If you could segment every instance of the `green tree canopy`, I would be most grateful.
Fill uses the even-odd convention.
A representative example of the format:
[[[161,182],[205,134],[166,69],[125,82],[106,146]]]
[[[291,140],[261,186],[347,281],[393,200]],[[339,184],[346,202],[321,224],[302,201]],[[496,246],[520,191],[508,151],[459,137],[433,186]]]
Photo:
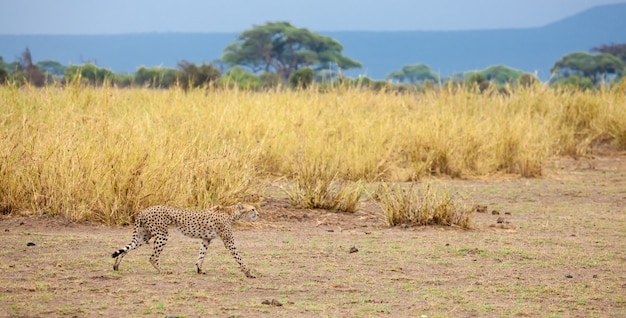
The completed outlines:
[[[624,62],[611,54],[603,53],[593,55],[583,52],[575,52],[564,56],[554,64],[551,71],[557,82],[572,75],[577,75],[581,77],[590,79],[593,85],[598,85],[606,76],[611,75],[621,76],[625,66]]]
[[[304,67],[311,67],[315,69],[327,69],[335,66],[344,69],[357,68],[362,67],[360,63],[342,55],[343,46],[337,41],[329,37],[319,35],[304,28],[297,28],[286,22],[269,22],[263,25],[255,26],[239,35],[236,42],[226,47],[222,59],[225,63],[246,67],[255,72],[263,71],[277,73],[283,82],[287,82],[293,72]]]
[[[400,70],[393,71],[387,75],[387,79],[395,80],[399,82],[405,82],[413,84],[420,83],[426,81],[439,82],[439,76],[430,70],[430,66],[423,64],[404,65]]]
[[[493,82],[497,84],[503,85],[509,83],[515,83],[524,72],[523,71],[511,68],[504,65],[494,65],[490,66],[484,70],[480,71],[481,75],[483,75],[487,81]]]
[[[64,77],[66,81],[71,81],[77,79],[79,79],[93,85],[101,85],[106,82],[110,82],[113,78],[113,73],[111,70],[104,68],[100,68],[93,64],[85,64],[83,65],[71,65],[66,68],[64,73]]]
[[[179,71],[175,69],[162,67],[150,67],[150,68],[142,66],[137,69],[134,76],[133,82],[135,85],[155,88],[167,88],[175,84],[179,75]]]
[[[36,65],[42,72],[47,73],[51,75],[62,77],[64,74],[66,67],[60,63],[56,61],[50,60],[46,60],[38,62],[37,61]]]

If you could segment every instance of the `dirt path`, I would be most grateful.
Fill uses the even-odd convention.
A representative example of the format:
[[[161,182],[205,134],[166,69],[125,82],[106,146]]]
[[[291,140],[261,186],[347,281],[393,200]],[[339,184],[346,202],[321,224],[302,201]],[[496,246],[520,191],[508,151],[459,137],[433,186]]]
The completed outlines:
[[[112,271],[111,252],[130,241],[132,229],[76,224],[57,218],[4,216],[0,221],[0,317],[72,317],[171,316],[200,317],[212,315],[228,317],[266,316],[271,317],[318,316],[359,317],[364,316],[427,317],[502,316],[625,317],[626,310],[626,156],[600,158],[584,162],[561,160],[551,165],[546,177],[539,179],[504,178],[466,181],[434,180],[433,185],[447,187],[458,198],[470,204],[488,205],[485,213],[476,213],[474,229],[467,231],[451,228],[388,228],[383,225],[379,209],[370,202],[364,202],[356,214],[347,214],[310,210],[293,210],[282,200],[270,200],[261,208],[262,222],[238,225],[236,232],[237,243],[244,259],[259,276],[255,279],[246,279],[218,240],[213,244],[205,261],[206,275],[196,275],[194,265],[200,243],[174,232],[162,256],[162,266],[175,272],[170,275],[158,275],[149,263],[150,247],[142,247],[125,258],[118,272]]]

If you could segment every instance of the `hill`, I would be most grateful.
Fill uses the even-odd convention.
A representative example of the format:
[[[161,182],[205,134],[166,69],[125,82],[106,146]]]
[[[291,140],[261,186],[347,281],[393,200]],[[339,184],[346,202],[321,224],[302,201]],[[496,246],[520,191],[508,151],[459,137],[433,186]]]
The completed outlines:
[[[381,80],[390,72],[407,64],[424,63],[443,76],[458,72],[485,68],[490,65],[502,64],[536,74],[545,81],[549,76],[549,70],[556,61],[565,54],[576,51],[587,51],[604,43],[626,43],[626,18],[626,3],[596,7],[556,22],[538,28],[464,31],[408,31],[388,32],[354,31],[321,32],[340,41],[344,45],[344,54],[363,63],[363,69],[347,72],[350,76],[364,75]],[[55,60],[65,64],[77,64],[92,62],[119,72],[133,72],[141,65],[175,67],[178,61],[185,60],[197,63],[210,62],[221,57],[224,48],[235,41],[238,33],[148,33],[143,34],[95,35],[0,35],[0,55],[7,61],[13,61],[27,46],[32,51],[34,61]]]

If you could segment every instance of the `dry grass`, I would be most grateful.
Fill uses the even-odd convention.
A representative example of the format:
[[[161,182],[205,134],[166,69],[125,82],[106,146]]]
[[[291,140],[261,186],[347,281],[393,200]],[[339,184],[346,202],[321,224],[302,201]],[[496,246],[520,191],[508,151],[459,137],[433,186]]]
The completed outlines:
[[[311,201],[307,192],[337,192],[342,181],[413,181],[431,175],[444,175],[460,178],[506,173],[530,177],[542,176],[545,160],[556,154],[587,156],[599,142],[617,150],[626,150],[626,99],[619,89],[588,92],[560,91],[539,87],[518,90],[510,95],[482,94],[456,89],[400,94],[344,88],[325,93],[314,90],[254,92],[236,90],[165,90],[94,88],[75,85],[63,88],[0,87],[0,196],[0,212],[29,211],[36,213],[60,214],[75,220],[91,220],[121,224],[128,223],[139,208],[158,203],[200,208],[219,203],[231,203],[249,195],[262,192],[265,180],[275,176],[292,178],[300,189],[292,190],[295,203]],[[297,181],[302,172],[331,166],[332,173],[318,185],[311,183],[316,177]],[[343,197],[357,198],[358,191],[351,189]],[[353,209],[348,205],[337,209]]]
[[[382,182],[372,195],[377,200],[379,205],[384,212],[386,221],[389,226],[394,226],[402,224],[423,226],[428,225],[459,226],[467,230],[471,226],[472,210],[456,201],[447,191],[438,189],[433,189],[430,184],[424,184],[421,190],[415,188],[413,182],[407,187],[403,187],[399,185],[390,185]]]
[[[363,191],[363,187],[360,182],[352,183],[340,182],[337,177],[338,171],[335,166],[328,163],[321,158],[309,157],[304,157],[294,160],[295,174],[292,178],[294,179],[294,185],[288,188],[283,187],[283,191],[287,194],[292,205],[299,208],[322,209],[343,211],[346,212],[355,212]]]

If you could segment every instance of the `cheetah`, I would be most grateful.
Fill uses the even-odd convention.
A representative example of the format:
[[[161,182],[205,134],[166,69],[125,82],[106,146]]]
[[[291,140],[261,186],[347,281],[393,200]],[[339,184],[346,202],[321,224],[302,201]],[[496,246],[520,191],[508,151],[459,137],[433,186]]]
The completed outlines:
[[[211,240],[219,236],[244,273],[249,278],[256,278],[243,262],[236,248],[232,228],[232,223],[237,220],[242,219],[256,220],[259,216],[255,206],[239,203],[231,206],[217,206],[201,211],[188,210],[165,206],[152,206],[140,212],[135,221],[132,241],[127,245],[111,254],[112,258],[116,258],[113,268],[116,272],[122,260],[129,251],[149,242],[154,236],[153,252],[149,260],[159,273],[171,274],[171,271],[164,271],[159,264],[159,257],[168,239],[168,229],[169,225],[175,226],[186,236],[203,240],[196,263],[197,273],[203,274],[202,265],[205,255]]]

